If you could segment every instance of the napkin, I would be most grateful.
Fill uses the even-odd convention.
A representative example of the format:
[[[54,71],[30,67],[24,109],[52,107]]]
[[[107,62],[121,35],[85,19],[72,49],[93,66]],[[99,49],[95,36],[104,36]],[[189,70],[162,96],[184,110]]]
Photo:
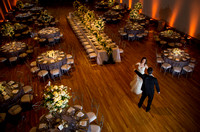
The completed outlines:
[[[14,94],[18,93],[19,90],[13,90],[12,93]]]
[[[83,117],[84,115],[84,113],[80,112],[77,114],[77,117]]]
[[[48,61],[44,61],[43,64],[46,64],[47,62]]]
[[[58,126],[58,129],[61,130],[64,128],[62,124]]]
[[[79,125],[83,126],[87,126],[87,121],[81,121],[80,120]]]
[[[39,129],[45,128],[47,125],[45,123],[41,123],[40,125],[39,123]]]
[[[15,82],[13,81],[9,81],[8,84],[11,85]]]
[[[7,100],[11,97],[9,95],[5,95],[4,98],[6,100]]]
[[[73,112],[74,110],[75,112],[75,109],[71,107],[66,111],[69,113]]]
[[[54,63],[56,61],[54,60],[50,60],[51,63]]]
[[[58,60],[62,60],[62,58],[58,58]]]
[[[47,119],[51,119],[53,117],[52,114],[49,114],[45,116]]]
[[[12,85],[13,88],[16,88],[20,85],[17,84]]]

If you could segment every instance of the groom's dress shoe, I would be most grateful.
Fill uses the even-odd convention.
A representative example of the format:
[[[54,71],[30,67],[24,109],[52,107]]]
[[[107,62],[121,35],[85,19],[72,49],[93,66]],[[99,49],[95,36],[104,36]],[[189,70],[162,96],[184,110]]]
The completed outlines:
[[[150,110],[150,108],[146,108],[146,112],[149,112]]]
[[[138,106],[140,109],[142,105],[138,104]]]

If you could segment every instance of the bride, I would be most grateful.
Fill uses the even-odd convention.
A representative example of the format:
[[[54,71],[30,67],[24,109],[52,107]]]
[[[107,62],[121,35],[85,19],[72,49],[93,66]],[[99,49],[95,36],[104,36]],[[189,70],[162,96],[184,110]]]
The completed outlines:
[[[131,87],[131,91],[138,95],[142,93],[141,87],[142,87],[143,80],[137,75],[133,77],[135,78],[131,81],[130,85]],[[145,72],[145,68],[148,69],[147,62],[147,61],[146,57],[144,57],[140,60],[142,61],[137,63],[134,65],[138,65],[138,71],[142,74],[146,73]]]

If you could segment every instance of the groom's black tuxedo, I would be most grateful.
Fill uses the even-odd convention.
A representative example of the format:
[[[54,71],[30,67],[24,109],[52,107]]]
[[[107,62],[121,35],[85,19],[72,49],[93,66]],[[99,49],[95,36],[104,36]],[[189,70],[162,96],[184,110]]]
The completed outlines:
[[[144,80],[143,81],[143,82],[141,90],[143,91],[142,94],[142,96],[138,105],[140,106],[138,107],[141,107],[143,103],[143,102],[148,95],[148,101],[147,110],[150,110],[150,106],[153,99],[154,93],[154,84],[156,87],[157,92],[160,92],[159,86],[156,78],[151,75],[143,74],[142,74],[136,70],[135,69],[135,73]]]

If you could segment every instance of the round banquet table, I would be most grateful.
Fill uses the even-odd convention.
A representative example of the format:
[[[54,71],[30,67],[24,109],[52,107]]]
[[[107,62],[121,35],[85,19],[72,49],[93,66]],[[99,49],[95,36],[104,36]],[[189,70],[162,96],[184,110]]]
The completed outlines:
[[[22,13],[15,16],[17,20],[27,20],[32,17],[32,13],[28,12],[29,13]]]
[[[90,126],[88,117],[84,111],[76,108],[74,107],[68,107],[70,108],[66,108],[62,113],[58,114],[57,113],[52,115],[53,114],[49,114],[51,113],[46,114],[41,118],[36,130],[37,132],[46,131],[50,131],[57,132],[55,131],[70,132],[74,132],[78,130],[87,132]],[[59,129],[60,128],[62,129]]]
[[[160,35],[160,39],[164,40],[168,42],[180,42],[181,38],[182,37],[176,37],[178,36],[172,37],[174,36],[169,37],[163,36],[165,35]]]
[[[174,55],[173,54],[171,51],[166,52],[168,51],[166,50],[162,55],[165,62],[171,64],[172,67],[183,67],[188,65],[190,61],[190,57],[189,54],[188,54],[183,51],[181,54],[181,56],[178,56],[178,57]]]
[[[133,28],[130,26],[126,26],[125,25],[124,30],[127,34],[132,34],[136,35],[137,34],[144,33],[144,28],[143,27],[137,28]]]
[[[25,43],[21,42],[17,42],[13,41],[15,42],[6,43],[5,45],[1,46],[0,50],[3,56],[5,56],[7,58],[15,56],[17,56],[22,53],[26,52],[27,46]]]
[[[36,60],[37,64],[38,67],[43,70],[49,70],[56,69],[60,69],[62,65],[66,64],[67,59],[66,54],[62,51],[57,50],[53,51],[55,52],[55,57],[49,57],[47,53],[50,51],[45,52],[38,56]]]
[[[118,18],[119,16],[119,12],[111,11],[107,11],[109,12],[104,13],[104,16],[107,18]]]
[[[14,104],[21,98],[24,93],[24,91],[20,84],[20,83],[12,81],[7,82],[5,81],[1,82],[0,83],[1,85],[5,87],[5,93],[1,93],[0,96],[0,112],[4,112],[7,111],[7,110],[9,107],[10,106],[13,104]]]
[[[43,10],[43,7],[34,7],[30,9],[30,11],[36,13],[37,12],[41,12],[39,11]]]
[[[25,3],[24,6],[25,9],[28,9],[33,7],[35,5],[31,3]]]
[[[53,27],[48,27],[41,29],[38,33],[38,34],[40,38],[46,38],[44,39],[52,38],[60,36],[60,29]]]
[[[104,7],[108,7],[108,2],[100,2],[96,4],[99,5],[97,6],[104,8]]]

